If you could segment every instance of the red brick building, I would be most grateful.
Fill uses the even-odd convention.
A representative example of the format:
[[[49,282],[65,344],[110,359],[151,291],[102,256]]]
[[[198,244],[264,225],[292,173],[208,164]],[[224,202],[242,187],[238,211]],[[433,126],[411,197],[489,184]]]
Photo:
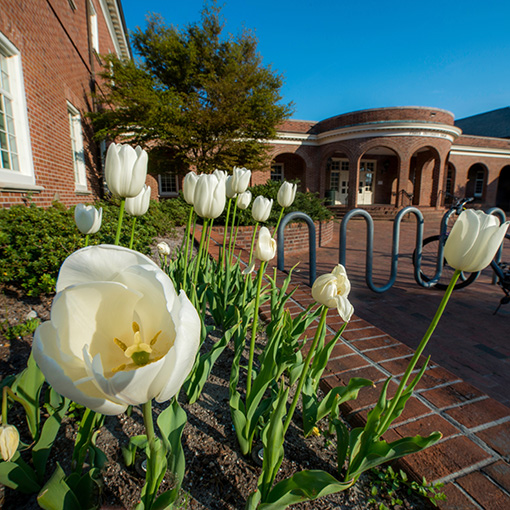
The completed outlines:
[[[92,200],[101,194],[101,149],[92,139],[92,130],[86,114],[95,108],[92,92],[101,93],[101,85],[95,77],[101,66],[100,54],[114,53],[121,58],[131,58],[120,0],[0,0],[0,206],[9,206],[31,199],[39,205],[46,206],[57,199],[68,205]]]
[[[425,107],[395,107],[364,110],[340,115],[318,122],[288,120],[280,128],[277,139],[271,141],[272,166],[270,175],[274,179],[300,179],[302,189],[320,193],[320,197],[328,197],[332,203],[350,208],[377,205],[396,206],[415,205],[425,208],[441,208],[448,200],[448,194],[459,196],[473,196],[481,207],[497,206],[510,211],[510,139],[464,134],[461,128],[455,125],[453,114],[444,110]],[[256,183],[266,181],[269,173],[259,173],[253,177]]]

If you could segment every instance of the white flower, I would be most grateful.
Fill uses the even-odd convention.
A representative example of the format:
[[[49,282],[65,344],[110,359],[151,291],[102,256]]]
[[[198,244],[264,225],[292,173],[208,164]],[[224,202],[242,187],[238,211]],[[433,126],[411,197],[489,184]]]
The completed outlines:
[[[213,173],[217,178],[218,180],[222,180],[226,181],[228,175],[226,171],[222,170],[215,169]]]
[[[198,180],[199,176],[194,172],[190,171],[186,175],[183,182],[183,195],[185,200],[189,205],[193,205],[193,201],[196,184]]]
[[[342,265],[338,264],[331,273],[325,274],[318,277],[315,281],[312,287],[312,296],[318,303],[324,305],[329,308],[337,308],[340,315],[345,322],[349,321],[353,313],[353,307],[347,298],[351,288],[345,269]]]
[[[226,194],[227,198],[231,199],[236,197],[237,193],[234,191],[233,186],[233,176],[228,176],[226,180]]]
[[[128,405],[144,404],[154,398],[159,402],[164,402],[176,394],[192,368],[199,345],[201,322],[199,316],[182,290],[178,296],[169,277],[149,258],[135,251],[118,246],[102,245],[82,249],[69,256],[62,265],[57,282],[57,292],[51,310],[51,319],[39,326],[34,335],[33,356],[49,383],[60,394],[102,414],[115,415],[124,411]]]
[[[277,243],[272,237],[270,232],[267,227],[263,226],[260,230],[259,233],[255,251],[255,256],[259,261],[267,262],[271,260],[275,257],[277,248]]]
[[[297,189],[297,185],[289,183],[290,182],[285,181],[280,187],[277,195],[277,199],[280,206],[284,208],[290,207],[294,201]]]
[[[247,209],[251,201],[252,197],[252,193],[248,190],[238,195],[237,204],[238,208],[243,210]]]
[[[12,425],[0,425],[0,453],[3,460],[9,462],[16,452],[20,441],[19,433],[16,427]]]
[[[135,197],[126,199],[125,208],[127,213],[133,216],[141,216],[145,214],[148,210],[150,202],[151,194],[151,187],[144,185],[144,187],[140,193]]]
[[[249,185],[251,177],[251,171],[245,168],[233,167],[233,190],[237,193],[244,193],[247,189]]]
[[[160,256],[169,256],[171,252],[170,249],[169,245],[165,242],[164,241],[157,244],[157,246],[158,252]]]
[[[139,194],[145,183],[147,172],[148,154],[138,146],[134,150],[131,146],[112,143],[109,147],[107,154],[105,166],[105,177],[108,188],[113,194],[122,198],[135,197]]]
[[[262,196],[255,197],[252,207],[252,215],[256,222],[264,222],[268,219],[271,212],[273,201],[272,199],[270,200]]]
[[[98,210],[93,206],[87,206],[80,203],[75,207],[74,216],[75,222],[81,233],[87,235],[97,233],[101,226],[102,218],[102,207]]]
[[[490,264],[503,240],[509,225],[508,221],[501,225],[499,219],[480,211],[469,209],[462,212],[451,230],[444,247],[444,255],[447,262],[450,266],[460,271],[471,272],[481,271]]]
[[[222,178],[220,171],[216,171],[210,175],[204,174],[200,175],[196,184],[193,202],[194,203],[195,211],[200,217],[205,218],[214,219],[221,215],[224,209],[226,200],[226,178]]]

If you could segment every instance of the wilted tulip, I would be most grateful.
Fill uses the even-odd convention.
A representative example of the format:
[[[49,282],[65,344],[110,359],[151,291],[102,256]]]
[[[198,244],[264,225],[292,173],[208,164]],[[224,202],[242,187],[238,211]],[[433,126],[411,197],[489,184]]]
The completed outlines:
[[[199,345],[201,322],[197,312],[183,291],[177,294],[170,278],[149,258],[135,251],[118,246],[101,245],[81,249],[68,257],[60,268],[50,319],[39,326],[34,335],[33,350],[34,358],[51,386],[62,395],[102,414],[115,415],[124,411],[128,405],[145,404],[154,398],[159,402],[164,402],[176,394],[192,368]]]
[[[277,197],[278,202],[281,207],[286,208],[291,206],[295,199],[297,189],[297,185],[289,183],[290,182],[285,181],[280,187],[278,192]]]
[[[126,199],[125,209],[127,213],[133,216],[141,216],[145,214],[148,210],[150,202],[151,194],[151,187],[144,185],[144,187],[140,193],[135,197]]]
[[[105,166],[105,177],[107,185],[112,194],[122,198],[135,197],[140,193],[145,183],[147,172],[148,155],[145,150],[138,146],[134,150],[131,146],[112,143],[109,147],[107,154]]]
[[[98,210],[92,205],[77,204],[74,214],[75,223],[82,234],[88,235],[97,233],[101,226],[102,218],[102,207]]]
[[[238,208],[243,210],[247,209],[251,201],[252,197],[252,193],[248,190],[238,195],[237,204]]]
[[[263,226],[260,229],[255,251],[255,256],[259,261],[267,262],[271,260],[275,257],[277,248],[277,243],[272,237],[270,232],[267,227]]]
[[[270,200],[262,196],[255,197],[252,207],[252,215],[256,222],[264,222],[268,219],[271,212],[273,201],[272,199]]]
[[[158,243],[157,246],[158,252],[160,256],[169,256],[171,252],[170,249],[169,245],[165,242],[160,242],[162,243]]]
[[[20,441],[19,433],[16,427],[12,425],[0,425],[0,451],[3,461],[9,462],[16,452]]]
[[[226,180],[226,194],[227,198],[231,199],[235,198],[237,194],[234,190],[233,187],[233,176],[228,176]]]
[[[233,172],[233,190],[237,193],[242,193],[246,191],[249,185],[251,177],[251,171],[245,168],[234,167]]]
[[[214,173],[210,175],[204,174],[200,175],[196,184],[193,202],[197,215],[204,218],[214,219],[221,215],[224,209],[226,200],[226,178],[221,177],[220,171],[214,171],[219,173]]]
[[[478,211],[469,209],[462,212],[451,230],[444,247],[444,255],[447,262],[450,266],[460,271],[471,272],[481,271],[490,264],[502,242],[504,238],[510,222],[500,225],[500,220],[494,216]]]
[[[342,265],[338,264],[331,273],[325,274],[318,277],[315,281],[312,287],[312,296],[318,303],[324,305],[329,308],[337,308],[340,315],[345,322],[349,321],[353,313],[353,307],[347,298],[351,288],[345,269]]]
[[[190,171],[186,175],[183,182],[183,195],[185,200],[189,205],[193,205],[193,201],[196,184],[198,180],[199,176],[194,172]]]

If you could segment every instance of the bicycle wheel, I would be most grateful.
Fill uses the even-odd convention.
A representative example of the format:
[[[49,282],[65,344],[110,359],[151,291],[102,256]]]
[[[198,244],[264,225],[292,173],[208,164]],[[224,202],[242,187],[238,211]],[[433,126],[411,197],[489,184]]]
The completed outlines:
[[[430,282],[436,273],[437,260],[440,235],[434,235],[423,240],[421,267],[420,268],[420,274],[424,282]],[[454,269],[445,262],[447,261],[443,259],[443,265],[441,277],[434,287],[440,290],[446,290],[451,279],[454,273]],[[455,286],[455,290],[463,288],[471,284],[478,277],[479,272],[473,273],[461,273]],[[413,263],[415,263],[416,257],[416,251],[413,254]]]

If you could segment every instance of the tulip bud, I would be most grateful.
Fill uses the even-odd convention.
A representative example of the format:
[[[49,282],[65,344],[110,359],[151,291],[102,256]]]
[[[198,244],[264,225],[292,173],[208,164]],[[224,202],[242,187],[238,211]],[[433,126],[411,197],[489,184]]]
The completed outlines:
[[[233,176],[229,176],[226,180],[226,194],[227,198],[231,199],[236,197],[237,193],[234,191],[233,186]]]
[[[252,194],[250,191],[245,191],[245,192],[238,195],[237,204],[238,209],[246,210],[251,202]]]
[[[271,212],[273,201],[272,199],[270,200],[262,196],[257,196],[254,201],[252,208],[252,215],[255,221],[260,222],[264,222],[268,219]]]
[[[18,431],[15,426],[11,425],[0,425],[0,452],[2,457],[5,462],[10,461],[16,452],[20,441],[19,435]]]
[[[289,183],[290,182],[285,181],[280,187],[277,195],[277,199],[280,206],[284,208],[290,207],[294,201],[297,189],[297,185]]]
[[[233,172],[233,188],[236,193],[241,193],[245,192],[248,188],[251,177],[251,171],[245,168],[234,167]]]
[[[347,298],[351,288],[345,269],[342,265],[338,264],[331,273],[319,276],[315,281],[312,287],[312,296],[318,303],[330,308],[336,307],[340,315],[345,322],[349,321],[353,313],[353,307]]]
[[[276,242],[272,237],[270,232],[267,227],[261,227],[259,234],[257,243],[255,251],[255,257],[259,260],[263,262],[267,262],[271,260],[275,257],[276,253],[277,246]]]
[[[195,189],[193,201],[196,213],[203,218],[214,219],[221,215],[224,209],[226,200],[226,176],[223,178],[220,171],[216,171],[211,175],[204,174],[199,176]]]
[[[158,252],[160,256],[169,256],[171,252],[170,253],[170,248],[168,244],[166,242],[162,242],[157,245]]]
[[[80,203],[75,207],[74,216],[75,222],[81,233],[85,235],[97,233],[101,226],[102,218],[102,207],[98,211],[95,207],[85,205]]]
[[[133,216],[141,216],[145,214],[148,210],[150,202],[151,192],[151,188],[145,185],[140,193],[135,197],[126,199],[125,209],[127,213]]]
[[[191,171],[186,174],[183,183],[183,195],[185,200],[189,205],[193,205],[193,200],[196,184],[199,178],[197,174]]]
[[[451,230],[444,247],[444,257],[450,266],[458,270],[468,272],[479,272],[489,265],[499,248],[504,238],[510,223],[508,221],[501,225],[499,219],[492,215],[469,209],[462,212]]]
[[[105,166],[105,177],[108,188],[113,194],[122,198],[135,197],[140,193],[145,183],[147,172],[148,155],[145,150],[138,146],[134,150],[131,146],[112,143],[108,149]]]
[[[228,175],[226,171],[216,169],[212,174],[216,176],[218,180],[222,180],[226,181]]]

